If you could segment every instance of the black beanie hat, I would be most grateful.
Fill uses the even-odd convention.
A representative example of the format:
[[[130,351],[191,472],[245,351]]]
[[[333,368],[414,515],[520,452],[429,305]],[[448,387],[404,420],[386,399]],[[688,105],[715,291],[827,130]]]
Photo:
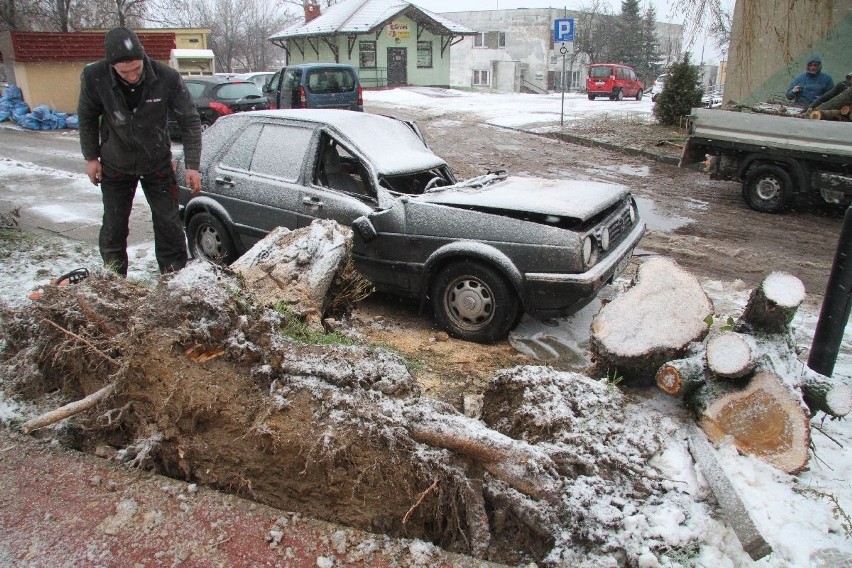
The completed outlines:
[[[118,27],[108,31],[105,37],[105,59],[111,65],[119,62],[143,59],[145,53],[143,47],[135,33],[130,29],[123,27]]]

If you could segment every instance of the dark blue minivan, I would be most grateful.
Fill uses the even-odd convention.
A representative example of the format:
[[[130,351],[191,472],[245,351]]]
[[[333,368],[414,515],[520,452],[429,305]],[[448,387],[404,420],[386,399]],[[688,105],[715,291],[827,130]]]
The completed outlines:
[[[362,91],[357,72],[352,65],[324,63],[307,63],[287,66],[278,71],[263,88],[271,108],[276,109],[302,108],[319,109],[343,109],[363,112],[363,100]]]

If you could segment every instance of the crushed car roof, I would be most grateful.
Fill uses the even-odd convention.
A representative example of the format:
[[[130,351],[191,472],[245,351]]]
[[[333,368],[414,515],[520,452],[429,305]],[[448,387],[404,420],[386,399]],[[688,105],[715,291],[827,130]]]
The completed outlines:
[[[379,175],[395,175],[428,169],[446,165],[445,161],[433,153],[406,123],[396,119],[374,114],[344,110],[304,109],[290,109],[241,113],[244,117],[248,115],[315,123],[319,126],[325,125],[338,132],[346,138],[343,143],[351,142],[362,152],[367,155]]]

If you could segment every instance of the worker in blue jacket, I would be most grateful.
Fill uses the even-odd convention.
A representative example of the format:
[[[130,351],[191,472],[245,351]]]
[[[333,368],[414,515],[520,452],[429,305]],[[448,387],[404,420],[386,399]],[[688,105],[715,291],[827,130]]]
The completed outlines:
[[[822,66],[821,57],[814,55],[808,59],[805,72],[795,77],[790,84],[786,93],[787,99],[792,101],[794,104],[806,107],[818,97],[830,90],[834,85],[833,79],[827,74],[821,71]]]

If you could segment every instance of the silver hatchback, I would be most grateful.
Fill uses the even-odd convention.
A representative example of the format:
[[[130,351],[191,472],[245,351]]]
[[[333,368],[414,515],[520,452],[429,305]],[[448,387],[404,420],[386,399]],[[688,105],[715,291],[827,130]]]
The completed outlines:
[[[445,161],[430,151],[415,124],[367,113],[333,110],[282,110],[242,113],[224,117],[204,133],[201,171],[204,189],[194,197],[186,187],[181,190],[181,200],[191,254],[229,264],[277,225],[293,229],[307,226],[316,218],[332,219],[353,229],[353,259],[357,268],[377,289],[430,302],[436,321],[453,336],[477,342],[491,342],[505,337],[525,312],[535,317],[565,316],[583,307],[626,266],[645,229],[632,196],[624,186],[598,182],[551,180],[507,175],[504,171],[490,172],[465,181],[458,181]]]

